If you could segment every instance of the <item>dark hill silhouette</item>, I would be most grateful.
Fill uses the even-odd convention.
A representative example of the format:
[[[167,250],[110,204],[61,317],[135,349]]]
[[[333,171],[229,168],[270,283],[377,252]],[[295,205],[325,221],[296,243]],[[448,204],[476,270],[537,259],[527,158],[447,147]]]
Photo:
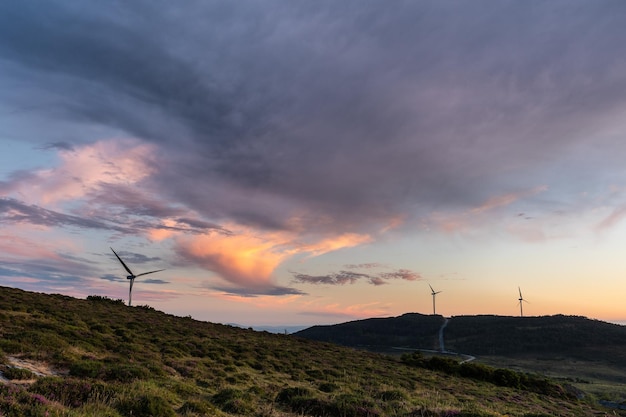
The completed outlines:
[[[527,355],[541,355],[547,357],[565,356],[591,361],[600,358],[608,360],[613,364],[626,368],[626,327],[583,317],[559,315],[534,317],[520,317],[485,315],[478,316],[457,316],[450,318],[444,332],[445,350],[478,356],[483,355],[492,356],[513,357]],[[368,319],[328,326],[314,326],[294,334],[305,338],[372,350],[384,350],[395,347],[419,349],[438,349],[439,330],[443,322],[442,316],[410,313],[397,317]]]
[[[525,317],[487,316],[457,316],[452,318],[445,330],[445,340],[447,349],[478,355],[509,355],[535,353],[554,353],[576,355],[587,354],[617,346],[626,346],[626,326],[622,326],[578,316],[553,315],[555,316]]]
[[[345,346],[366,348],[372,350],[386,349],[390,347],[399,347],[433,349],[438,349],[438,332],[445,320],[441,315],[424,315],[416,313],[408,313],[398,317],[388,318],[374,318],[333,325],[318,325],[300,331],[293,334],[308,339],[339,344]]]

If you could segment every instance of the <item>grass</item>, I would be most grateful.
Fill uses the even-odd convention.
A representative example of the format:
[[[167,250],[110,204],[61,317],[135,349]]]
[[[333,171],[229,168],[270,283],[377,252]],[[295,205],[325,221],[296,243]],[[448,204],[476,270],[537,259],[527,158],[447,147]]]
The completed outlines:
[[[0,415],[13,417],[30,416],[111,416],[234,416],[273,417],[306,416],[348,417],[401,416],[523,416],[556,415],[583,416],[604,415],[604,409],[592,402],[562,395],[549,395],[522,388],[498,385],[488,381],[456,375],[445,370],[416,367],[397,358],[284,335],[259,332],[168,315],[146,306],[128,307],[118,300],[95,297],[83,300],[57,295],[37,294],[0,286],[0,363],[3,372],[9,369],[10,359],[45,362],[57,375],[34,376],[35,382],[29,385],[0,383]]]

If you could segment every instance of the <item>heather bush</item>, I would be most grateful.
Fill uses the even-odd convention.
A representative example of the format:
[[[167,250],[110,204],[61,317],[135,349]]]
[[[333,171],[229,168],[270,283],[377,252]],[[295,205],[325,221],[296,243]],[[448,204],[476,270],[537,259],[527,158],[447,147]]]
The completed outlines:
[[[42,377],[31,386],[30,391],[42,395],[49,400],[58,402],[66,406],[74,408],[81,406],[94,394],[94,387],[91,383],[81,380],[72,378],[52,377]]]
[[[29,370],[21,368],[13,367],[7,367],[1,371],[4,377],[10,380],[25,380],[35,378],[35,374]]]

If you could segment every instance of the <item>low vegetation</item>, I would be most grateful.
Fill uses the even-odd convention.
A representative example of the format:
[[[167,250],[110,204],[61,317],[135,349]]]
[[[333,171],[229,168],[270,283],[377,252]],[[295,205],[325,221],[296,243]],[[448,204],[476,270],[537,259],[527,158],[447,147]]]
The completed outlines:
[[[578,399],[555,381],[545,381],[550,390],[533,389],[535,384],[514,373],[499,375],[497,369],[468,368],[455,362],[441,364],[413,355],[400,358],[284,335],[259,332],[168,315],[148,306],[126,307],[122,301],[95,296],[80,300],[65,296],[40,294],[0,287],[0,368],[5,380],[0,386],[0,415],[9,417],[96,416],[100,417],[143,416],[250,416],[263,417],[320,416],[330,417],[419,416],[602,416],[604,409],[588,398]],[[503,377],[508,383],[497,383]]]

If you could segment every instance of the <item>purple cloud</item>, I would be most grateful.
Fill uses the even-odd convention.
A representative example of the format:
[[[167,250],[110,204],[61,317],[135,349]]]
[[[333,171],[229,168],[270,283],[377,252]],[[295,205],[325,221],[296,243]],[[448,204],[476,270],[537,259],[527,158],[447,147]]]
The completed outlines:
[[[298,283],[322,285],[339,285],[354,284],[360,280],[364,280],[370,284],[377,286],[388,284],[390,280],[401,279],[411,281],[417,280],[422,278],[420,274],[406,269],[400,269],[389,272],[367,273],[361,273],[344,270],[336,273],[331,273],[324,275],[310,275],[296,272],[292,272],[293,282]],[[374,263],[356,265],[346,265],[347,268],[355,268],[372,269],[380,266],[380,264]]]

